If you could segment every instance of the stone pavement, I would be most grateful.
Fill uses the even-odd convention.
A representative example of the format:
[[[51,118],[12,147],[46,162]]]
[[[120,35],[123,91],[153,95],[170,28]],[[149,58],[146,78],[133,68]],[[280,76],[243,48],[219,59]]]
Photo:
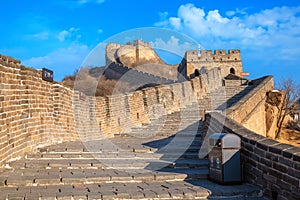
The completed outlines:
[[[151,124],[136,128],[129,133],[120,135],[116,134],[114,138],[97,138],[90,141],[78,141],[68,142],[41,148],[36,152],[27,154],[26,158],[9,163],[5,171],[0,174],[0,200],[32,200],[36,199],[40,200],[91,199],[225,199],[263,199],[261,189],[247,184],[231,186],[222,186],[208,181],[208,159],[199,157],[201,140],[201,118],[200,114],[192,111],[195,105],[191,104],[189,108],[182,108],[180,113],[169,114],[153,120]]]
[[[127,138],[117,137],[110,140],[117,144],[119,142],[126,143],[128,148],[115,149],[104,148],[107,142],[99,141],[92,141],[87,145],[97,144],[98,150],[94,149],[93,152],[88,152],[83,142],[69,142],[42,148],[38,152],[28,154],[26,158],[12,162],[6,170],[0,176],[0,199],[54,199],[58,200],[63,199],[179,199],[215,199],[229,197],[235,199],[254,199],[261,196],[261,189],[246,184],[238,186],[222,186],[213,183],[206,180],[208,172],[207,165],[207,159],[195,159],[197,152],[189,151],[180,156],[175,153],[181,150],[170,152],[160,153],[158,148],[150,147],[143,144],[138,144],[138,139],[126,137]]]
[[[233,199],[258,199],[261,195],[261,190],[253,186],[247,184],[235,186],[222,186],[206,180],[207,176],[207,161],[205,160],[195,164],[194,168],[187,166],[174,167],[174,165],[166,166],[162,169],[148,170],[139,163],[150,163],[161,159],[163,155],[154,153],[154,151],[134,152],[133,157],[130,153],[129,148],[127,152],[122,148],[122,152],[93,152],[86,152],[82,143],[78,142],[69,142],[40,149],[40,152],[29,154],[26,159],[19,160],[11,163],[9,168],[0,176],[0,199],[90,199],[217,199],[227,197]],[[101,145],[101,140],[97,142]]]

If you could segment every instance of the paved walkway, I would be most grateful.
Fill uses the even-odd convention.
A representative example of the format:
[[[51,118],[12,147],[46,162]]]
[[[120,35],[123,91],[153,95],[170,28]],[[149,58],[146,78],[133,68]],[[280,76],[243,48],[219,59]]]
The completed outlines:
[[[223,186],[211,182],[207,180],[207,160],[197,160],[189,159],[190,156],[195,156],[192,152],[186,153],[172,162],[172,156],[175,157],[175,153],[170,154],[167,162],[166,154],[156,153],[160,150],[142,144],[138,144],[138,139],[134,138],[125,138],[117,137],[109,140],[115,144],[119,142],[126,143],[128,148],[117,149],[113,150],[108,148],[103,149],[101,148],[107,145],[107,141],[94,141],[86,143],[78,142],[69,142],[42,148],[36,153],[28,154],[27,158],[10,163],[10,168],[0,175],[0,199],[91,199],[208,199],[217,199],[226,197],[233,199],[258,199],[261,195],[260,189],[248,184],[233,186]],[[93,152],[88,152],[86,148],[95,147],[96,143],[98,148],[94,148]],[[127,143],[130,139],[132,143]]]
[[[231,186],[223,186],[208,181],[208,160],[199,158],[201,139],[201,127],[200,116],[194,112],[191,104],[190,108],[182,109],[180,113],[173,113],[158,119],[154,123],[133,129],[129,134],[116,135],[110,139],[95,139],[87,142],[77,141],[63,143],[41,148],[37,152],[28,154],[25,159],[18,160],[10,163],[5,171],[0,174],[0,200],[26,200],[43,199],[48,200],[83,199],[87,200],[96,199],[224,199],[263,199],[261,189],[247,184]]]
[[[153,147],[167,142],[172,139],[165,139],[143,143],[138,143],[142,139],[126,137],[117,137],[110,140],[115,146],[112,147],[108,141],[95,141],[85,143],[79,142],[69,142],[42,148],[36,153],[28,154],[26,159],[19,160],[11,163],[10,168],[0,175],[0,199],[59,199],[169,199],[218,199],[226,197],[232,199],[260,199],[261,193],[260,189],[247,184],[234,186],[223,186],[207,181],[208,167],[207,159],[194,159],[198,156],[195,148],[188,149],[181,155],[181,148],[166,151]]]

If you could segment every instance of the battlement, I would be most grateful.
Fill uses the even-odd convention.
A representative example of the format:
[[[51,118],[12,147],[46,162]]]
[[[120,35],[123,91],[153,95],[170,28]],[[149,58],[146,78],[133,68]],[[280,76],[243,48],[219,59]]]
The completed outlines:
[[[134,40],[133,42],[133,46],[139,47],[140,46],[152,48],[151,44],[141,40]]]
[[[12,57],[3,55],[0,54],[0,59],[5,62],[9,63],[12,62],[16,64],[20,64],[21,63],[20,60],[18,60]]]
[[[106,45],[106,49],[117,48],[119,48],[123,45],[116,43],[109,43]]]
[[[195,50],[191,50],[186,52],[185,57],[186,61],[191,63],[202,62],[207,62],[205,61],[214,62],[234,62],[238,61],[239,62],[241,61],[240,50],[236,49],[231,49],[227,51],[225,50],[213,50],[215,51],[209,50],[199,50],[201,51]]]
[[[206,55],[210,56],[219,55],[240,55],[240,50],[238,49],[229,49],[228,51],[224,50],[213,50],[215,51],[209,50],[199,50],[201,51],[196,50],[192,50],[186,51],[186,55],[188,56],[195,55]]]
[[[15,69],[19,69],[21,65],[20,62],[21,64],[20,60],[18,60],[14,58],[7,56],[5,56],[0,54],[0,65],[5,66],[7,66]]]

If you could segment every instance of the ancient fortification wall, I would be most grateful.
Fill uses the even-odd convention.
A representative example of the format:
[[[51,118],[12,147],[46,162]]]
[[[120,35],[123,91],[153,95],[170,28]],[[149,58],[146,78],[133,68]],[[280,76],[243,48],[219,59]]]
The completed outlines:
[[[129,132],[132,127],[137,127],[149,123],[151,119],[155,119],[164,114],[175,112],[186,106],[206,97],[213,88],[221,87],[222,83],[219,69],[214,69],[190,81],[179,83],[143,89],[129,94],[104,97],[91,97],[85,96],[79,92],[69,89],[55,82],[47,82],[42,80],[41,72],[21,65],[19,60],[4,56],[0,56],[0,75],[1,79],[0,102],[1,117],[0,122],[0,167],[4,166],[9,161],[24,156],[27,152],[34,151],[40,146],[50,145],[55,143],[74,140],[86,140],[101,137],[101,134],[111,136],[115,133]]]
[[[105,97],[89,97],[65,87],[55,82],[47,82],[42,80],[41,72],[22,66],[18,60],[4,56],[0,56],[0,88],[0,167],[4,166],[8,161],[24,156],[27,152],[35,151],[38,147],[72,140],[81,140],[98,139],[104,135],[111,136],[116,133],[124,133],[129,132],[131,128],[147,124],[165,114],[175,112],[188,105],[199,103],[205,108],[209,108],[205,101],[211,92],[222,86],[221,69],[215,68],[189,81],[143,89],[132,93]],[[265,136],[266,128],[260,128],[264,122],[266,113],[263,109],[266,101],[266,93],[273,88],[273,77],[266,77],[252,82],[256,87],[252,90],[237,103],[226,110],[228,117],[219,113],[213,114],[207,114],[206,120],[210,132],[219,131],[221,126],[224,132],[233,132],[242,137],[242,148],[243,172],[246,181],[256,184],[265,188],[265,194],[269,196],[277,196],[281,199],[295,199],[299,198],[300,161],[299,148],[279,143],[255,133],[257,132]],[[240,125],[248,127],[251,131]],[[223,124],[222,118],[226,120]]]
[[[133,68],[129,68],[126,66],[114,62],[109,65],[109,66],[105,68],[104,75],[110,79],[114,79],[118,80],[123,77],[123,80],[127,80],[128,82],[133,83],[134,80],[138,83],[147,83],[147,82],[159,84],[166,84],[175,83],[175,80],[164,78],[168,76],[163,77],[154,75],[154,74],[149,73]]]
[[[235,104],[226,110],[226,115],[239,123],[245,127],[258,134],[265,136],[267,135],[266,124],[266,114],[265,110],[266,106],[267,92],[268,92],[274,89],[273,77],[269,76],[257,80],[252,84],[259,85],[252,90],[239,101]]]
[[[241,151],[242,161],[242,168],[244,181],[257,185],[264,189],[264,194],[274,199],[292,200],[296,200],[300,198],[299,193],[300,195],[300,148],[285,144],[280,143],[257,134],[245,128],[235,121],[219,113],[211,113],[206,115],[206,126],[208,129],[208,134],[218,131],[233,133],[241,137],[242,141],[242,147]]]
[[[72,110],[72,103],[73,91],[62,86],[57,83],[51,83],[41,80],[41,72],[20,65],[20,61],[4,56],[0,56],[0,75],[1,79],[0,102],[1,115],[0,126],[0,166],[2,166],[9,160],[22,156],[28,151],[32,151],[40,145],[49,145],[59,141],[72,140],[76,138],[74,122],[74,118]]]

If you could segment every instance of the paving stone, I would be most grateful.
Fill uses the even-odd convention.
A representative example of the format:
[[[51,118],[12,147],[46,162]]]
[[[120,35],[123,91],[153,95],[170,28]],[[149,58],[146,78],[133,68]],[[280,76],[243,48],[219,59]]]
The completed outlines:
[[[24,200],[25,198],[25,194],[21,193],[11,193],[7,194],[7,199],[12,200]]]
[[[190,182],[194,180],[198,181],[207,178],[208,172],[208,159],[199,159],[199,152],[201,141],[198,122],[199,116],[190,111],[194,105],[192,103],[190,108],[183,109],[181,113],[174,113],[166,116],[166,121],[155,119],[160,123],[150,126],[144,126],[133,130],[138,134],[142,134],[157,132],[158,127],[163,127],[158,134],[145,138],[134,138],[130,133],[125,137],[120,136],[106,140],[92,140],[84,143],[80,141],[62,143],[57,145],[52,145],[48,147],[40,148],[40,152],[28,154],[26,159],[22,159],[11,163],[13,170],[0,174],[0,193],[4,195],[9,194],[23,195],[28,199],[106,199],[153,199],[157,198],[206,199],[210,193],[211,182],[206,182],[202,185],[198,182]],[[238,189],[234,186],[231,190],[222,191],[221,195],[227,195],[251,194],[256,195],[257,189],[253,189],[247,186]],[[170,145],[174,140],[177,145]],[[185,123],[178,127],[179,122]],[[109,146],[112,142],[116,147]],[[9,188],[4,185],[11,184]]]

